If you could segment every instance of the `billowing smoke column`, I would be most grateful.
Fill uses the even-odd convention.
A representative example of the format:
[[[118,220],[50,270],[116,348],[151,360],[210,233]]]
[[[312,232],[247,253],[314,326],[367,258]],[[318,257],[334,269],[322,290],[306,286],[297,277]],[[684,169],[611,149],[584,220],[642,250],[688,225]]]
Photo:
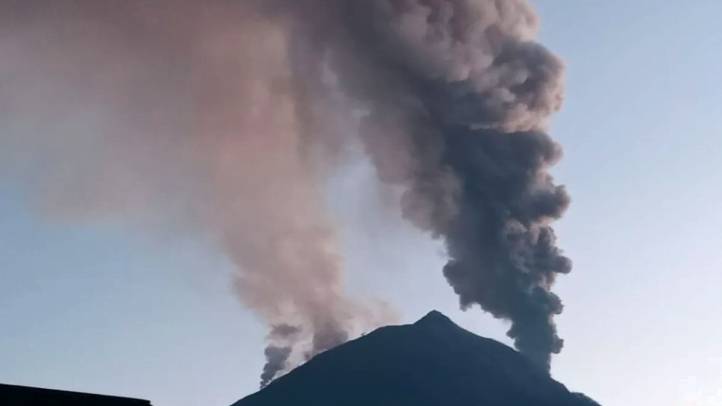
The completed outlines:
[[[570,201],[564,187],[556,186],[547,170],[561,158],[561,148],[545,133],[545,120],[561,106],[563,95],[563,62],[532,39],[539,23],[536,14],[524,0],[351,0],[335,3],[338,22],[334,47],[338,56],[335,66],[348,93],[366,102],[367,113],[360,132],[383,181],[407,185],[401,201],[404,217],[445,240],[450,260],[444,269],[445,276],[459,296],[463,308],[477,304],[496,317],[512,321],[509,333],[518,349],[548,370],[551,356],[563,348],[552,317],[562,312],[561,300],[550,290],[557,275],[571,271],[571,261],[562,255],[550,224],[563,215]]]
[[[311,356],[345,341],[358,330],[387,322],[383,308],[353,299],[344,293],[342,263],[335,249],[334,227],[325,214],[323,194],[324,179],[349,157],[344,153],[359,137],[382,182],[404,188],[400,203],[405,218],[446,243],[450,259],[443,272],[465,308],[477,304],[496,317],[511,320],[510,334],[518,349],[547,369],[552,355],[562,348],[552,317],[562,310],[560,299],[550,291],[557,274],[570,271],[570,262],[556,247],[551,223],[565,212],[569,199],[564,189],[554,184],[547,170],[560,158],[560,149],[545,132],[545,120],[561,106],[563,63],[532,39],[538,24],[537,16],[524,0],[70,0],[63,2],[29,0],[0,3],[0,115],[0,174],[28,189],[39,201],[45,214],[63,218],[124,218],[138,224],[198,236],[218,246],[235,266],[234,285],[242,302],[270,325],[262,385]]]
[[[544,131],[544,119],[560,108],[562,97],[562,62],[543,47],[531,41],[537,22],[536,16],[524,1],[490,1],[402,1],[379,6],[369,12],[390,23],[374,36],[389,45],[384,59],[402,71],[423,109],[412,120],[412,145],[423,154],[411,176],[411,192],[434,203],[432,212],[448,213],[447,202],[452,199],[457,205],[452,217],[431,215],[431,230],[445,238],[450,259],[444,270],[445,276],[459,296],[463,307],[477,304],[495,316],[513,322],[509,333],[518,349],[548,369],[551,354],[560,352],[562,345],[552,318],[562,310],[561,300],[550,291],[556,275],[570,272],[571,263],[555,245],[555,235],[549,223],[562,216],[570,201],[564,188],[554,184],[547,170],[560,158],[561,150]],[[445,179],[438,173],[451,170],[459,183],[453,198],[437,195],[439,187],[428,187],[429,179]],[[440,148],[439,154],[423,151],[430,145]]]

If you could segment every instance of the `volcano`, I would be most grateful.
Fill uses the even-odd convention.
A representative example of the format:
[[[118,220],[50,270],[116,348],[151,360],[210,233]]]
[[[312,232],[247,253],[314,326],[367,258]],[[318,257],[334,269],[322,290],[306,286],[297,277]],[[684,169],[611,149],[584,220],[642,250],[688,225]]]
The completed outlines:
[[[478,336],[458,326],[443,314],[433,311],[417,322],[409,325],[383,327],[371,333],[318,355],[305,364],[276,380],[260,391],[236,402],[233,406],[269,406],[292,405],[336,406],[595,406],[599,404],[584,395],[571,392],[562,384],[554,380],[549,373],[513,349],[499,342]]]

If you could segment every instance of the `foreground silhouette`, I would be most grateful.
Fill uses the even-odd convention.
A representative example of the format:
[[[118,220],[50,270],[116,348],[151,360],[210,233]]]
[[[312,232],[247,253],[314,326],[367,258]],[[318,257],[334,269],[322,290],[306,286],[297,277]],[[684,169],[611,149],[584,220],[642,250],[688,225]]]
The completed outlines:
[[[151,402],[144,400],[127,398],[94,394],[21,386],[0,384],[0,405],[5,406],[119,406],[151,406]]]

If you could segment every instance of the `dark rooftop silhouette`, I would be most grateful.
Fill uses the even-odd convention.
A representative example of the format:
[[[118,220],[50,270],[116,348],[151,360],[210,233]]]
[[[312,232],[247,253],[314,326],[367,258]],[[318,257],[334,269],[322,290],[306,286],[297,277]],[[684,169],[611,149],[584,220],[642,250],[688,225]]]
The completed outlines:
[[[76,392],[12,385],[0,384],[0,405],[5,406],[88,406],[151,406],[150,402],[146,400],[110,396]]]

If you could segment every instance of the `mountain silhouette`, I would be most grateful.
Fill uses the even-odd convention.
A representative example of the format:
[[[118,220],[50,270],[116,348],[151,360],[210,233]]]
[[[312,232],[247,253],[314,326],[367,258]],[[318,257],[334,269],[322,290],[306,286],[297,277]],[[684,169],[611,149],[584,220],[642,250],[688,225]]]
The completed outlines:
[[[584,395],[571,392],[562,384],[556,381],[544,370],[513,349],[496,341],[478,336],[458,326],[440,312],[433,311],[415,323],[407,325],[385,327],[318,355],[305,364],[277,379],[264,389],[237,402],[232,406],[279,406],[283,405],[324,406],[599,406],[596,402]]]

